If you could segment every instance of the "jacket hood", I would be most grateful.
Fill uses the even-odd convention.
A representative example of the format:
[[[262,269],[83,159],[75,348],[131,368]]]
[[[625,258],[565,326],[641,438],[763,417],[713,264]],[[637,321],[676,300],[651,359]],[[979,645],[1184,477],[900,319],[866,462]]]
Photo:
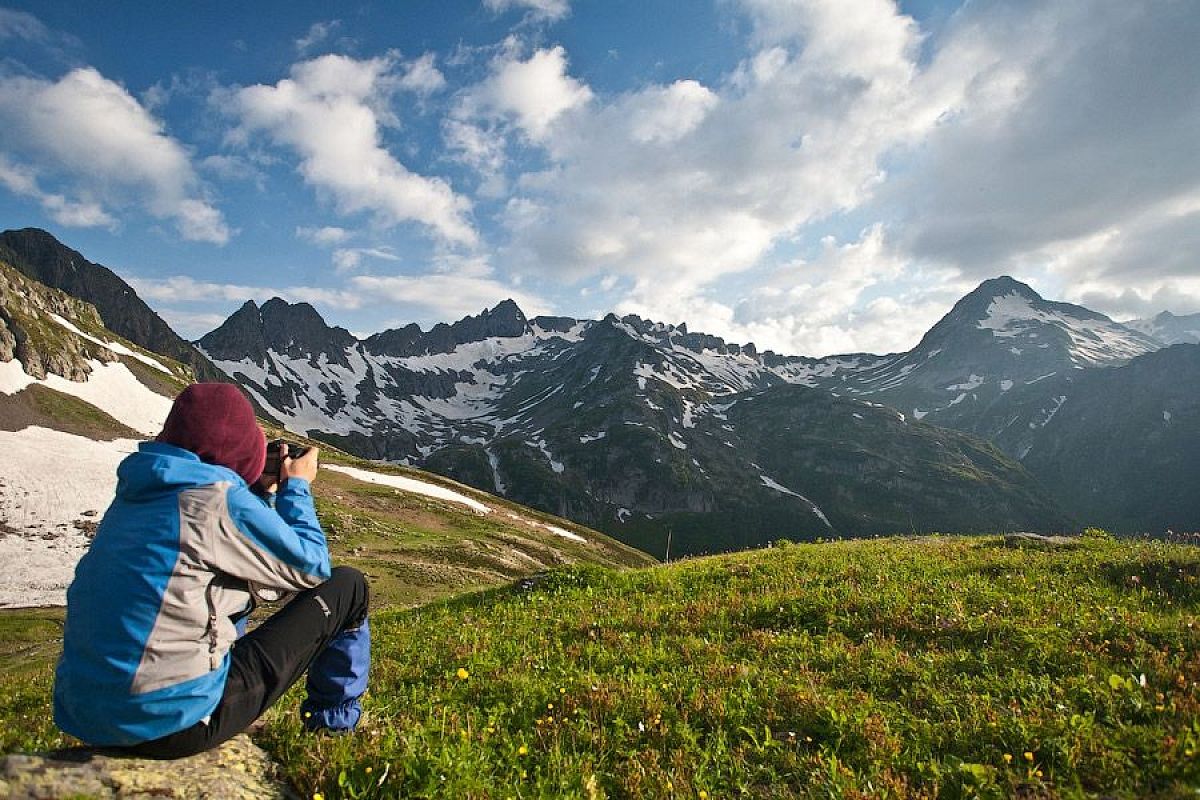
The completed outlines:
[[[130,455],[121,462],[117,471],[118,480],[116,495],[126,500],[143,500],[164,493],[176,493],[183,490],[224,481],[234,484],[244,483],[243,479],[234,471],[226,467],[205,463],[194,453],[188,450],[158,441],[142,442],[137,452]]]
[[[197,383],[187,387],[177,396],[157,440],[186,449],[198,455],[201,461],[232,469],[248,483],[256,481],[262,473],[266,456],[266,443],[264,435],[257,423],[253,407],[238,387],[228,383]]]

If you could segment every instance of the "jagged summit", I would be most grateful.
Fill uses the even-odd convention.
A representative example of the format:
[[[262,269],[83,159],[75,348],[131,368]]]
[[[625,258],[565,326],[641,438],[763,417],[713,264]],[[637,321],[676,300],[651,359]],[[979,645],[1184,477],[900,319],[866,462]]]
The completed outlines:
[[[1193,344],[1200,343],[1200,313],[1178,315],[1166,310],[1150,319],[1137,319],[1125,323],[1126,326],[1152,337],[1166,346],[1178,344]]]
[[[248,300],[218,328],[201,338],[196,344],[212,359],[227,361],[251,360],[255,364],[264,363],[268,349],[294,357],[317,359],[322,353],[333,363],[345,363],[345,349],[357,340],[342,327],[330,327],[312,305],[305,303],[291,303],[274,296],[260,307]]]

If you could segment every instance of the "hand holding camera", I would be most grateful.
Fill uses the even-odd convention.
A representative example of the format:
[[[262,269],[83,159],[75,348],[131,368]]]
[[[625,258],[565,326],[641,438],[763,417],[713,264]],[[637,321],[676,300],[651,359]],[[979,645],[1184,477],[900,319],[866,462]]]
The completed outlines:
[[[281,484],[289,478],[303,478],[311,483],[317,476],[319,449],[314,447],[308,447],[281,439],[276,439],[267,443],[267,457],[262,476],[257,483],[258,488],[267,493],[274,493]]]

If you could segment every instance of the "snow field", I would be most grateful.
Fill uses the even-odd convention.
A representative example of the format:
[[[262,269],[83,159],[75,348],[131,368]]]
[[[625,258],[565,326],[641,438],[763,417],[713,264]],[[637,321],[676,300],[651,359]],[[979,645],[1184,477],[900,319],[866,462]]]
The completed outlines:
[[[137,449],[137,442],[125,439],[105,442],[39,427],[31,427],[15,432],[0,431],[0,506],[0,520],[8,529],[0,538],[0,607],[60,605],[65,602],[65,589],[73,577],[75,564],[88,547],[88,540],[74,523],[85,519],[97,522],[111,502],[117,482],[116,469],[120,461]]]

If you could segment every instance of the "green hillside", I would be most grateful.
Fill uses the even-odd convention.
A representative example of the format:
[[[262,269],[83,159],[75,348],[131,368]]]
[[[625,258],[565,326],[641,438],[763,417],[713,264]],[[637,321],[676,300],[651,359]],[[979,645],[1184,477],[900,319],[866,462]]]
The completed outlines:
[[[622,572],[591,566],[560,570],[531,590],[498,589],[375,616],[376,654],[365,724],[354,737],[313,737],[300,733],[294,691],[259,736],[306,797],[766,797],[1196,797],[1200,779],[1200,550],[1186,546],[1091,539],[1054,550],[1008,548],[1000,538],[929,538],[802,544]],[[6,750],[60,744],[46,717],[49,660],[15,669],[0,669],[0,745]],[[37,619],[4,636],[7,656],[31,653]]]

